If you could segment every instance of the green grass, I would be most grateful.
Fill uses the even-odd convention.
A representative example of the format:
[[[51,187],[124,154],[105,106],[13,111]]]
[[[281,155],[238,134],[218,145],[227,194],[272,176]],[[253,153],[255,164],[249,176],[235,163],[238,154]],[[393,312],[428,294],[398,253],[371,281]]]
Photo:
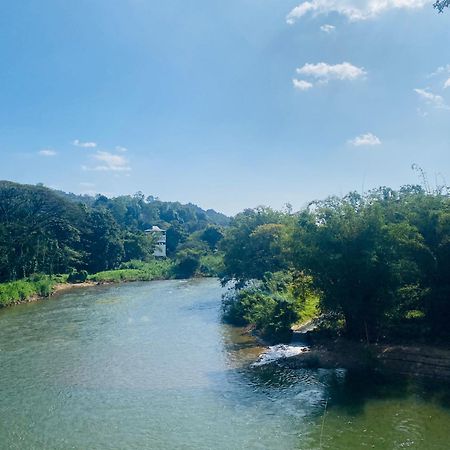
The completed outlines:
[[[154,260],[149,262],[133,261],[123,264],[121,269],[99,272],[88,277],[88,280],[98,282],[113,282],[136,281],[149,281],[159,279],[165,279],[170,278],[173,264],[170,260]]]
[[[319,296],[314,295],[307,296],[305,301],[302,305],[299,311],[300,319],[296,324],[298,326],[305,324],[318,317],[319,315]]]
[[[11,282],[0,284],[0,307],[5,307],[18,302],[26,301],[34,296],[49,297],[51,294],[55,285],[59,282],[60,277],[56,276],[55,277],[44,275],[35,275],[29,278]]]
[[[68,275],[55,275],[51,276],[38,274],[22,280],[4,283],[0,283],[0,308],[29,300],[34,296],[47,297],[51,295],[56,284],[63,284],[68,282]],[[100,272],[89,276],[87,281],[101,282],[106,282],[147,281],[171,278],[173,263],[169,260],[153,260],[148,262],[136,261],[131,261],[124,264],[119,269]]]

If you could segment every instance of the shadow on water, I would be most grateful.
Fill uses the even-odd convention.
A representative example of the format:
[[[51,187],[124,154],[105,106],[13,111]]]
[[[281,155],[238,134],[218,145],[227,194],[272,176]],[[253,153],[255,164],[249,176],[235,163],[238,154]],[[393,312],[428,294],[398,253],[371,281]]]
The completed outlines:
[[[414,397],[418,402],[422,401],[433,402],[446,409],[450,409],[450,384],[428,379],[420,379],[399,375],[388,375],[372,371],[347,371],[344,377],[331,376],[327,387],[328,407],[331,408],[341,409],[350,415],[362,414],[367,403],[374,400],[399,400]]]

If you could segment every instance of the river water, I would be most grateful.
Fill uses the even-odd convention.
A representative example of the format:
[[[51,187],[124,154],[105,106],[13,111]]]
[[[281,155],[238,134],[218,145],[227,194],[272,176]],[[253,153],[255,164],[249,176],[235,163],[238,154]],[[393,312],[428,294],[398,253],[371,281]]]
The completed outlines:
[[[136,283],[80,289],[38,303],[23,305],[0,311],[0,449],[39,450],[150,449],[333,449],[450,449],[450,389],[440,383],[393,380],[337,370],[290,370],[269,366],[251,367],[263,349],[238,329],[220,323],[220,301],[222,290],[216,279]]]

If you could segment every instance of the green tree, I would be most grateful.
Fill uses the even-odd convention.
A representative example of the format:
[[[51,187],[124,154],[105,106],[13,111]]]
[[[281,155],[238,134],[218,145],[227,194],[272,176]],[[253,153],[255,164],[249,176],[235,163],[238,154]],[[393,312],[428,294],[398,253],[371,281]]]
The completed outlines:
[[[262,279],[266,272],[274,272],[286,268],[283,240],[293,216],[267,208],[262,207],[254,209],[248,209],[233,218],[225,233],[220,245],[221,250],[224,251],[225,281],[233,279],[241,283],[251,279]]]
[[[223,237],[223,234],[221,230],[216,226],[209,226],[202,232],[201,237],[201,239],[206,242],[209,246],[211,250],[213,250],[217,249],[217,246]]]
[[[185,279],[193,277],[197,272],[200,267],[200,253],[193,251],[186,250],[178,253],[173,270],[173,272],[176,278]]]
[[[92,273],[117,268],[124,256],[124,248],[119,226],[118,225],[109,211],[105,209],[91,211],[87,220],[87,231],[84,236],[83,243],[87,255],[86,262],[87,270]]]

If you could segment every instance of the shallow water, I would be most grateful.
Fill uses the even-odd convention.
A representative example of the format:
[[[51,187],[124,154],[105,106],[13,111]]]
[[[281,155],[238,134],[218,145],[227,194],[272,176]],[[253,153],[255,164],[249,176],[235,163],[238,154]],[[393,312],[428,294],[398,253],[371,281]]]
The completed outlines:
[[[84,449],[326,449],[447,449],[450,441],[450,389],[438,383],[412,382],[402,379],[390,380],[338,370],[288,370],[271,366],[251,367],[262,350],[238,329],[221,324],[219,320],[221,289],[216,280],[204,280],[137,283],[77,290],[43,302],[20,306],[0,311],[0,449],[43,449],[47,450]]]

